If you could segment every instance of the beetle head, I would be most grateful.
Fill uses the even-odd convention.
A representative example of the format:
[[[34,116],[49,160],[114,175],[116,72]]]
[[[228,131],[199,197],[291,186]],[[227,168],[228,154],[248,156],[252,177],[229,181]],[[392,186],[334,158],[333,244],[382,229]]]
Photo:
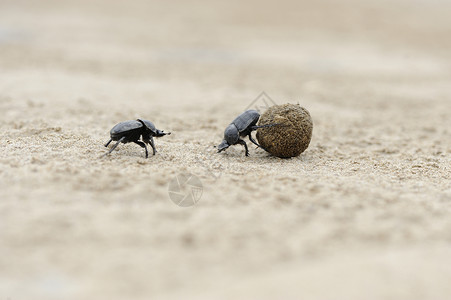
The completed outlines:
[[[225,150],[230,146],[227,142],[226,140],[223,140],[219,146],[217,147],[218,149],[218,153]]]
[[[156,133],[155,136],[157,137],[161,137],[165,135],[169,135],[172,133],[170,132],[165,133],[163,130],[156,129]]]

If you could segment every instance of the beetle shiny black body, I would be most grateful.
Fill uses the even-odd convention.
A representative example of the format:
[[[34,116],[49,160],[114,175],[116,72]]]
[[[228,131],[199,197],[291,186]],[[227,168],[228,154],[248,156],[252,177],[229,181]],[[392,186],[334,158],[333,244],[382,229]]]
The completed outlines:
[[[126,121],[119,123],[112,128],[110,132],[110,140],[103,146],[107,147],[113,141],[117,141],[109,151],[105,155],[109,154],[121,143],[128,143],[133,142],[145,149],[146,158],[148,157],[148,153],[146,143],[152,147],[154,156],[156,154],[156,150],[154,142],[153,137],[159,137],[170,134],[157,129],[153,123],[146,120],[138,119],[134,120]],[[142,136],[142,141],[139,140]]]
[[[249,157],[249,153],[247,145],[245,141],[240,138],[248,136],[250,141],[260,148],[265,149],[258,144],[253,138],[251,134],[255,129],[266,127],[271,127],[277,124],[272,124],[260,126],[256,125],[261,115],[255,110],[247,110],[241,114],[231,122],[225,130],[224,135],[224,139],[218,147],[218,153],[227,149],[229,146],[239,144],[243,145],[245,149],[245,155]]]

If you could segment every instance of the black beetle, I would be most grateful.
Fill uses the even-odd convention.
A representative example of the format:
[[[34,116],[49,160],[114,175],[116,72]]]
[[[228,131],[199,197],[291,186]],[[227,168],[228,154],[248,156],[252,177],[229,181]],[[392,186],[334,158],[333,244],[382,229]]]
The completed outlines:
[[[245,155],[249,156],[248,148],[246,142],[239,137],[243,137],[248,136],[250,141],[256,145],[256,146],[266,150],[255,141],[250,133],[255,130],[259,128],[270,127],[279,124],[269,124],[260,126],[256,126],[257,123],[261,115],[255,110],[247,110],[241,114],[230,123],[224,132],[224,139],[218,147],[218,153],[227,149],[229,146],[239,144],[243,145],[245,148]]]
[[[146,120],[138,119],[134,120],[126,121],[119,123],[112,128],[110,132],[111,139],[103,146],[107,147],[112,141],[118,141],[105,155],[110,154],[121,142],[124,143],[134,142],[145,149],[146,158],[148,158],[148,153],[146,145],[147,142],[153,149],[153,155],[155,155],[156,151],[154,142],[153,137],[161,137],[172,133],[166,133],[161,130],[156,129],[155,125],[151,122]],[[142,135],[142,141],[139,140]]]

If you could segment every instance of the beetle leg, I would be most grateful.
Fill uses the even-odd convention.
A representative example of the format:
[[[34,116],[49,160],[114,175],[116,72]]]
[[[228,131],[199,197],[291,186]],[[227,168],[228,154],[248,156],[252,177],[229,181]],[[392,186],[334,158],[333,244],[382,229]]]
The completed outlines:
[[[253,138],[250,132],[248,136],[250,140],[250,141],[256,145],[258,147],[266,151],[267,151],[267,150],[256,142]]]
[[[149,144],[150,144],[153,150],[153,155],[155,155],[157,151],[156,150],[154,140],[152,136],[151,136],[149,140]]]
[[[148,151],[146,146],[145,143],[144,143],[140,141],[135,141],[133,142],[144,148],[145,149],[145,153],[147,159],[148,157]]]
[[[248,147],[245,141],[241,139],[239,139],[237,143],[238,143],[244,146],[245,148],[245,156],[249,156],[249,154]]]
[[[109,144],[111,143],[112,139],[111,139],[103,146],[108,147]]]
[[[112,151],[114,151],[119,144],[126,138],[124,137],[122,137],[122,138],[118,140],[116,144],[105,154],[103,156],[109,155]]]

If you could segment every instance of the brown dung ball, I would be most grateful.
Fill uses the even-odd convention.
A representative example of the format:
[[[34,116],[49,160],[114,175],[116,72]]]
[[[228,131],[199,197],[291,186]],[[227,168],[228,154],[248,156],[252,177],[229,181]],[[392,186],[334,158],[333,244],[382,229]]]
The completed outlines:
[[[256,135],[260,145],[273,155],[282,158],[296,157],[306,150],[311,140],[313,127],[312,119],[308,111],[298,104],[285,104],[281,105],[274,105],[261,115],[258,125],[279,124],[271,127],[259,128]]]

